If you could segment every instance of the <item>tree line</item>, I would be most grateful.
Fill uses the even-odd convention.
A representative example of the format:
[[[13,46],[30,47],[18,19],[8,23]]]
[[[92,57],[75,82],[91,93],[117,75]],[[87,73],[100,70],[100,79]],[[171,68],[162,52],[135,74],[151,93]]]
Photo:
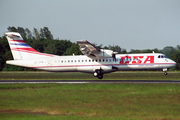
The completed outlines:
[[[52,34],[48,27],[40,28],[39,30],[35,28],[31,32],[28,28],[18,27],[17,28],[13,26],[6,29],[11,32],[19,32],[23,38],[26,43],[35,49],[40,52],[58,55],[70,55],[74,54],[77,55],[82,55],[82,54],[77,43],[74,43],[69,40],[65,39],[54,39]],[[177,65],[171,70],[180,70],[180,45],[178,45],[175,47],[169,46],[165,47],[161,50],[157,49],[158,48],[153,49],[149,49],[141,50],[131,49],[130,52],[127,52],[126,49],[124,49],[117,45],[113,46],[112,45],[106,46],[101,45],[103,44],[97,45],[95,42],[94,44],[95,46],[100,49],[108,49],[113,50],[119,53],[120,54],[141,53],[152,53],[153,50],[156,53],[162,53],[164,54],[171,59],[175,61],[176,61]],[[12,60],[13,58],[10,50],[9,45],[5,36],[3,35],[4,36],[0,37],[0,71],[29,71],[34,69],[30,69],[17,66],[9,65],[5,64],[6,60]]]

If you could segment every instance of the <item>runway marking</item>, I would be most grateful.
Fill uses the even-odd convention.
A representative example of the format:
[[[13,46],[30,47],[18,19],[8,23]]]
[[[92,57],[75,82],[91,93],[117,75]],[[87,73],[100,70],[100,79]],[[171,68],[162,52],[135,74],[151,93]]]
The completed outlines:
[[[23,80],[25,81],[19,80],[5,80],[1,81],[0,79],[0,84],[25,84],[23,83],[28,84],[50,84],[54,83],[63,84],[112,84],[117,83],[115,84],[126,83],[141,84],[153,84],[151,83],[156,84],[166,84],[164,83],[173,84],[180,84],[180,83],[179,79],[178,81],[172,80],[75,80],[77,81],[69,80]]]
[[[21,84],[25,84],[23,83],[30,84],[45,84],[49,83],[50,84],[54,83],[63,84],[86,84],[90,82],[0,82],[0,84],[16,84],[14,83]]]

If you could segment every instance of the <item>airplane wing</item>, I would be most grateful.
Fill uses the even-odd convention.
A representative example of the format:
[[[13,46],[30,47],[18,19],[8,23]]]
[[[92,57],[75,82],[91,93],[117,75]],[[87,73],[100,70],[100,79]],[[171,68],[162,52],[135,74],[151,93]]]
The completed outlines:
[[[92,44],[86,40],[78,40],[77,43],[78,44],[80,49],[83,54],[88,56],[91,57],[98,57],[98,56],[101,52],[101,50],[100,49],[96,47]]]

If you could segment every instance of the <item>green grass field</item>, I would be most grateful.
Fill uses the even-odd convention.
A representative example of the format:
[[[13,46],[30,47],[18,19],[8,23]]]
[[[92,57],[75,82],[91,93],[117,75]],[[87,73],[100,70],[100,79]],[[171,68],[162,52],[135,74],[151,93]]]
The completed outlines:
[[[29,119],[76,119],[116,119],[148,119],[180,119],[180,84],[130,84],[125,84],[0,84],[0,119],[8,119],[12,120],[16,119],[20,120]]]
[[[0,72],[0,80],[98,80],[98,78],[93,76],[92,74],[82,73],[61,73],[43,72]],[[104,74],[104,76],[103,80],[180,80],[180,72],[168,72],[168,75],[164,75],[162,71],[147,71],[135,72],[137,71],[129,72],[123,72],[119,71],[121,72],[110,73],[108,74]]]
[[[88,120],[95,119],[101,120],[108,119],[117,120],[121,119],[136,120],[142,119],[143,120],[180,120],[180,84],[138,84],[122,83],[120,84],[0,84],[0,119],[5,120],[16,120],[14,119],[23,120],[32,120],[67,119],[73,120],[75,119],[79,120],[84,119]],[[88,74],[78,73],[46,73],[14,72],[9,72],[5,73],[0,73],[0,79],[10,79],[8,80],[16,79],[23,80],[32,78],[33,79],[52,79],[61,79],[65,78],[70,79],[76,79],[80,78],[89,79],[94,79],[93,75]],[[145,80],[151,79],[153,80],[158,79],[163,80],[164,76],[162,72],[124,72],[122,73],[115,73],[104,75],[104,77],[116,79],[123,79],[134,80],[142,77],[143,79],[148,78]],[[179,73],[173,72],[174,73],[169,72],[168,76],[172,76],[167,79],[178,80]]]

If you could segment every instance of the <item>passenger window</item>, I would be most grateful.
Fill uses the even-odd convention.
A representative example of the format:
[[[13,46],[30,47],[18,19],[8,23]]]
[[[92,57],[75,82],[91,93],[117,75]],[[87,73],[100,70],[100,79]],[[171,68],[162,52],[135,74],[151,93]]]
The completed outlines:
[[[160,55],[157,57],[160,58]]]
[[[83,63],[83,60],[82,61]]]
[[[80,62],[80,60],[77,61]]]
[[[73,62],[73,60],[70,61]]]

